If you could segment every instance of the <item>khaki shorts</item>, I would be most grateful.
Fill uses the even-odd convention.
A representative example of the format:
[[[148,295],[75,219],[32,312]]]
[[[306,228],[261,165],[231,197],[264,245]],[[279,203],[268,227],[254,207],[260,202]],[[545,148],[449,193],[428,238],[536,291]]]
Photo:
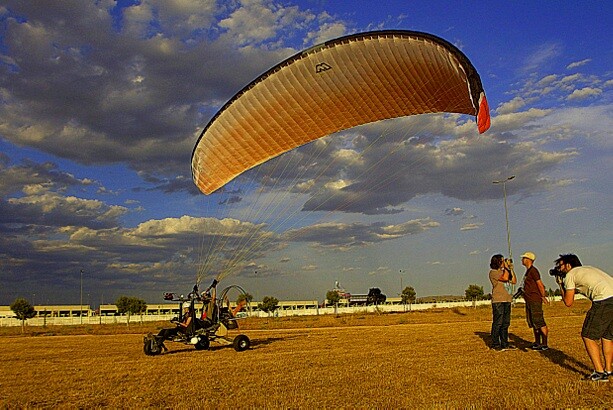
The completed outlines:
[[[539,329],[546,326],[546,321],[545,323],[542,307],[542,302],[526,302],[525,308],[526,310],[526,319],[529,327],[533,329]]]

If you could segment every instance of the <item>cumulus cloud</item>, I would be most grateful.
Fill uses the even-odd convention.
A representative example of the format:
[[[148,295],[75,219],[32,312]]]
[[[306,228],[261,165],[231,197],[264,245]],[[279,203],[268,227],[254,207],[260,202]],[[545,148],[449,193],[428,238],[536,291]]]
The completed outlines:
[[[497,197],[499,192],[490,182],[506,176],[499,166],[503,157],[507,168],[522,173],[522,181],[512,189],[544,190],[548,188],[540,182],[541,175],[572,158],[573,152],[546,151],[535,136],[551,130],[543,126],[554,111],[532,108],[526,111],[496,116],[492,131],[477,138],[471,137],[437,138],[435,133],[453,132],[455,120],[438,115],[433,124],[413,134],[397,133],[394,125],[389,125],[383,138],[378,127],[365,127],[325,139],[320,150],[316,145],[300,148],[292,157],[301,160],[277,159],[266,166],[272,171],[271,178],[278,187],[286,183],[308,197],[302,208],[304,212],[327,211],[373,214],[398,214],[405,211],[405,203],[418,195],[437,193],[463,200],[479,200]],[[411,124],[407,119],[401,119],[398,124]],[[277,170],[287,170],[287,175],[280,174]],[[428,122],[427,118],[420,118],[419,122]],[[363,139],[374,142],[364,144]],[[355,138],[358,133],[363,138]]]
[[[71,196],[65,197],[57,193],[46,192],[30,192],[25,196],[17,198],[10,198],[5,202],[0,202],[0,208],[3,215],[0,219],[0,224],[6,224],[37,225],[43,227],[61,227],[73,225],[100,227],[114,226],[117,222],[118,218],[127,212],[126,208],[119,206],[109,206],[98,200],[87,200]]]
[[[83,187],[96,184],[96,182],[88,178],[79,179],[69,173],[60,170],[57,164],[49,162],[39,163],[29,160],[24,160],[21,164],[17,165],[11,164],[6,156],[4,161],[0,161],[0,197],[11,195],[23,190],[23,186],[44,186],[50,189],[64,190],[70,187]]]
[[[128,163],[133,169],[152,175],[176,176],[183,175],[198,133],[219,106],[259,74],[297,51],[287,43],[300,44],[304,34],[314,30],[316,17],[309,11],[295,6],[285,7],[271,1],[238,2],[220,6],[208,0],[188,1],[179,0],[167,1],[153,0],[121,7],[110,1],[91,2],[69,1],[38,6],[28,2],[11,1],[1,35],[5,46],[4,60],[10,59],[19,79],[5,73],[0,76],[2,95],[0,134],[15,144],[28,146],[85,164]],[[187,189],[187,185],[175,184],[176,188]]]
[[[518,111],[526,105],[527,103],[524,98],[520,97],[521,96],[516,96],[511,100],[500,104],[496,111],[500,115],[505,114],[514,113]]]
[[[379,223],[369,224],[357,223],[324,223],[312,225],[308,227],[290,230],[283,235],[282,239],[298,242],[307,242],[316,247],[328,248],[340,250],[347,250],[356,247],[362,247],[389,240],[401,238],[410,235],[414,235],[439,226],[439,223],[430,219],[421,219],[408,221],[400,224],[390,225]]]
[[[495,127],[495,131],[500,132],[514,131],[523,127],[550,114],[553,110],[549,109],[530,108],[526,111],[516,112],[511,112],[499,115],[496,118]]]
[[[462,231],[467,231],[474,230],[478,229],[483,226],[483,223],[466,223],[459,229]]]
[[[581,100],[592,97],[602,94],[602,90],[597,88],[587,87],[583,88],[574,90],[566,99],[570,101],[575,100]]]
[[[319,44],[324,42],[347,34],[347,29],[346,25],[342,22],[337,21],[327,22],[324,21],[318,29],[308,34],[306,38],[313,44]],[[326,14],[320,15],[320,20],[327,19],[330,17]]]
[[[536,84],[537,87],[547,87],[553,84],[558,78],[559,77],[555,74],[551,74],[545,76],[539,80]]]
[[[445,210],[444,213],[445,215],[452,216],[459,216],[464,215],[465,211],[461,208],[455,207],[454,208],[450,208]]]
[[[613,126],[613,106],[609,105],[593,105],[586,107],[564,107],[557,110],[541,120],[537,136],[547,140],[565,140],[563,141],[575,140],[578,135],[586,137],[585,143],[588,147],[592,147],[599,151],[610,149],[613,145],[613,141],[610,137],[610,131]],[[574,157],[578,154],[574,149]]]
[[[157,275],[159,283],[170,283],[177,280],[185,281],[185,274],[192,278],[193,266],[202,262],[213,270],[220,271],[237,253],[248,251],[249,258],[242,265],[258,258],[262,252],[273,250],[278,246],[276,236],[266,230],[265,226],[242,222],[234,219],[197,218],[187,216],[146,221],[134,227],[122,227],[118,218],[126,209],[106,205],[99,202],[47,193],[38,193],[36,197],[32,195],[0,203],[0,228],[1,234],[0,245],[6,266],[20,266],[21,270],[39,269],[43,264],[45,273],[40,279],[43,283],[47,277],[60,274],[71,266],[88,266],[89,271],[95,271],[106,283],[118,286],[126,275],[137,274],[142,275],[131,279],[142,282]],[[246,248],[246,238],[251,239],[256,245]],[[18,219],[6,215],[22,215]],[[203,258],[205,250],[210,253]]]

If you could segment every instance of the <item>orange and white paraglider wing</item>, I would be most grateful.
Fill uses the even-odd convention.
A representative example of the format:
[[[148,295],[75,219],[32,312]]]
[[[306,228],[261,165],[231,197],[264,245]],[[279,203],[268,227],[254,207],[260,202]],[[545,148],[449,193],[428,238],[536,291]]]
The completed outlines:
[[[192,170],[194,182],[204,194],[210,194],[245,171],[281,154],[314,140],[344,129],[380,120],[424,113],[446,112],[467,114],[476,116],[479,132],[485,132],[490,125],[489,110],[479,75],[466,56],[456,47],[442,39],[428,34],[406,31],[379,31],[353,35],[330,41],[297,54],[274,67],[259,77],[234,96],[215,116],[204,129],[194,149],[192,157]]]

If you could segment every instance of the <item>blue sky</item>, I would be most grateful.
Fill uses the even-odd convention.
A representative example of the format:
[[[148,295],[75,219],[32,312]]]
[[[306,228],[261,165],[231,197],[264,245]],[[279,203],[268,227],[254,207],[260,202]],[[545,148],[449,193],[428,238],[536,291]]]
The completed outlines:
[[[136,295],[156,304],[164,291],[188,292],[197,277],[207,284],[231,255],[220,252],[220,238],[232,236],[240,263],[221,285],[239,284],[259,299],[267,295],[283,299],[322,299],[337,279],[349,292],[360,293],[375,285],[390,297],[398,294],[402,286],[414,286],[418,295],[461,294],[471,284],[481,284],[488,291],[487,273],[490,255],[507,250],[502,188],[491,181],[517,175],[506,185],[513,256],[533,250],[547,287],[555,287],[546,272],[559,253],[576,252],[584,263],[612,272],[612,96],[612,6],[607,2],[494,2],[493,6],[482,2],[336,1],[245,1],[39,2],[10,0],[0,8],[0,305],[24,296],[35,303],[78,303],[82,268],[84,300],[94,305],[113,301],[120,295]],[[386,203],[354,204],[351,212],[302,212],[307,196],[254,196],[243,187],[237,194],[201,195],[191,181],[190,156],[200,132],[221,105],[259,74],[308,46],[348,34],[379,29],[418,30],[439,36],[459,47],[479,70],[492,113],[492,128],[484,134],[465,135],[470,119],[443,114],[400,119],[350,130],[328,138],[325,157],[334,158],[351,138],[375,139],[380,136],[424,141],[408,153],[412,160],[389,155],[371,159],[383,169],[403,169],[408,174],[393,192],[394,212],[371,212]],[[365,154],[344,150],[344,166],[325,170],[328,184],[343,181]],[[256,236],[258,248],[242,255],[241,251]],[[274,206],[281,200],[284,207],[253,214],[260,207]],[[270,222],[283,209],[283,222]],[[252,173],[250,183],[258,185],[258,173]],[[297,154],[307,156],[309,146]]]

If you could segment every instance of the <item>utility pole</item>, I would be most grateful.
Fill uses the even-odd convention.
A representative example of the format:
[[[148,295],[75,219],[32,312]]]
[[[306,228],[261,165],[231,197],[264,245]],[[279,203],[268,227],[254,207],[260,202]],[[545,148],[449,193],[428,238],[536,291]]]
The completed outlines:
[[[507,199],[506,188],[506,183],[514,179],[516,175],[512,175],[503,180],[492,181],[495,184],[502,184],[503,190],[504,207],[505,211],[506,230],[507,236],[508,254],[510,259],[513,260],[511,245],[510,231],[508,215]],[[513,293],[515,289],[515,286],[509,283],[510,288]],[[512,275],[515,275],[514,271]]]
[[[84,323],[83,322],[82,320],[83,314],[83,309],[82,311],[83,303],[83,269],[81,269],[80,272],[80,324]]]
[[[400,278],[400,287],[401,295],[403,290],[403,285],[402,270],[399,270]]]
[[[506,229],[507,235],[508,253],[510,258],[512,259],[511,241],[508,214],[507,200],[506,187],[506,183],[514,179],[516,175],[512,175],[504,180],[493,181],[494,184],[502,184],[503,188],[504,207],[505,211]]]

